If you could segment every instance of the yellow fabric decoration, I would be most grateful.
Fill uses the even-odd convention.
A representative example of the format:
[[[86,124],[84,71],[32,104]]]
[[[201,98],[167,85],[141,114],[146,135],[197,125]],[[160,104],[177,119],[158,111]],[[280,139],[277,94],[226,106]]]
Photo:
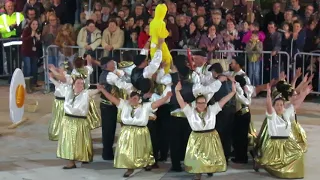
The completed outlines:
[[[164,4],[158,4],[155,10],[155,16],[153,19],[150,23],[150,28],[149,33],[151,37],[150,54],[152,59],[157,49],[156,47],[158,43],[158,39],[161,38],[165,39],[169,36],[169,32],[166,28],[166,24],[164,21],[167,11],[167,6]],[[169,72],[172,59],[172,57],[168,48],[167,44],[164,42],[161,49],[162,51],[162,62],[165,63],[165,68],[164,66],[165,74]]]

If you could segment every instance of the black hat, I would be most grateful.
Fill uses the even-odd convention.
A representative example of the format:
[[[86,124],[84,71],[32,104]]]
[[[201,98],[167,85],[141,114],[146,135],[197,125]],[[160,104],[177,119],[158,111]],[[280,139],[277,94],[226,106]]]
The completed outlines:
[[[240,67],[244,67],[245,65],[245,58],[243,57],[237,56],[233,58],[236,62],[238,64],[239,64]]]
[[[235,81],[239,83],[241,87],[244,87],[246,85],[246,81],[244,77],[245,76],[237,75],[235,77]]]
[[[207,55],[205,51],[201,50],[202,51],[197,51],[191,54],[198,56],[207,57]]]
[[[103,57],[100,59],[100,63],[102,67],[103,66],[107,64],[108,62],[114,60],[112,58],[108,57]]]
[[[138,87],[136,88],[138,89],[143,93],[148,93],[150,91],[151,85],[151,80],[149,79],[144,79],[144,78],[140,80],[139,81],[137,84]]]
[[[148,57],[146,55],[142,55],[140,54],[136,56],[134,60],[134,64],[137,66],[141,65],[146,59]]]

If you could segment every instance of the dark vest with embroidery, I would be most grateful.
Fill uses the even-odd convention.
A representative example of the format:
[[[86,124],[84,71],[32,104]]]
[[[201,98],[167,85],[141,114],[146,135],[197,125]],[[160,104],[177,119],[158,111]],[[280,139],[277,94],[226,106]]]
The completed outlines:
[[[150,79],[146,78],[143,77],[143,73],[144,69],[142,68],[135,67],[132,71],[131,76],[131,82],[134,87],[138,90],[140,90],[142,94],[147,93],[149,92],[152,87],[152,83]]]
[[[116,86],[112,85],[110,85],[107,81],[107,77],[110,72],[111,71],[105,70],[103,70],[99,77],[99,84],[103,85],[107,92],[108,92],[113,95],[113,96],[118,97],[119,90]],[[102,104],[103,102],[107,102],[106,104],[112,105],[108,102],[110,102],[101,92],[101,96],[100,96],[103,101],[102,100]]]
[[[210,105],[214,104],[215,102],[219,102],[222,98],[226,96],[230,93],[232,92],[232,82],[230,81],[224,81],[221,86],[219,90],[215,93],[209,102]],[[229,106],[235,107],[236,105],[236,101],[235,96],[233,97],[226,103],[224,107],[231,107]]]

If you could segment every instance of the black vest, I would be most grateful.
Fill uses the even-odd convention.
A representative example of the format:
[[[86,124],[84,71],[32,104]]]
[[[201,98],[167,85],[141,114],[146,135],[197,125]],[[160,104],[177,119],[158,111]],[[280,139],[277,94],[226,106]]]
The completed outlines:
[[[147,93],[149,92],[152,86],[151,80],[143,77],[143,73],[144,69],[142,68],[135,67],[132,71],[131,76],[131,82],[134,87],[138,90],[140,90],[142,94]]]
[[[192,71],[191,73],[188,77],[184,79],[180,79],[182,87],[181,92],[180,90],[181,95],[186,103],[191,103],[196,100],[193,94],[193,83],[191,79],[192,75],[191,77]],[[173,94],[170,99],[171,111],[173,111],[180,108],[180,107],[176,98],[175,91],[176,84],[177,84],[179,80],[179,76],[178,73],[172,73],[171,75],[173,84],[171,87]]]
[[[219,102],[222,98],[226,96],[230,93],[232,92],[232,82],[230,81],[224,81],[221,86],[219,90],[214,94],[212,98],[209,102],[210,105],[214,104],[215,102]],[[228,106],[234,106],[235,108],[236,104],[236,101],[235,96],[231,98],[225,105],[225,107]]]
[[[107,81],[107,77],[110,72],[111,71],[105,70],[103,70],[99,77],[99,84],[103,85],[107,92],[108,92],[113,95],[113,96],[118,97],[118,88],[116,86],[110,85]],[[105,94],[101,93],[101,99],[108,101],[110,101],[103,95]]]

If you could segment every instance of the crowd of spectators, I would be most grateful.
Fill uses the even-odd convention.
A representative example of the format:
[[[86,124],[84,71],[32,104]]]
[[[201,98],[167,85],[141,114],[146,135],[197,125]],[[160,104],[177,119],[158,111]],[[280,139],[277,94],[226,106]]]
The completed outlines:
[[[219,58],[228,61],[236,54],[232,52],[217,53],[218,50],[245,50],[248,54],[248,74],[255,85],[260,84],[278,76],[279,70],[287,69],[287,62],[282,62],[284,55],[279,54],[280,51],[288,52],[292,64],[294,55],[299,52],[311,52],[320,48],[319,0],[314,0],[312,4],[301,5],[299,0],[281,1],[274,1],[270,8],[261,9],[261,5],[255,2],[251,8],[254,15],[247,17],[247,0],[233,0],[233,8],[226,8],[223,0],[163,0],[92,0],[92,7],[90,12],[88,0],[16,0],[15,11],[24,13],[25,18],[22,24],[22,38],[23,42],[29,36],[35,36],[46,47],[57,44],[58,48],[49,48],[48,60],[50,64],[60,65],[66,61],[71,62],[76,54],[80,56],[86,53],[90,54],[97,59],[102,56],[113,56],[119,59],[120,54],[112,51],[121,48],[144,48],[149,38],[149,24],[153,17],[157,3],[165,3],[169,9],[165,21],[170,34],[166,41],[170,49],[201,49],[207,51],[209,59]],[[315,58],[304,67],[307,71],[317,66],[319,60]],[[34,57],[34,54],[29,54],[31,50],[22,53],[24,57]],[[296,63],[298,68],[304,66],[300,58]],[[80,46],[80,51],[76,51],[68,46]],[[262,55],[260,51],[272,51],[266,55]],[[97,51],[97,47],[102,47],[102,51]],[[41,57],[43,52],[39,52],[37,57]],[[33,68],[28,66],[30,73]]]

